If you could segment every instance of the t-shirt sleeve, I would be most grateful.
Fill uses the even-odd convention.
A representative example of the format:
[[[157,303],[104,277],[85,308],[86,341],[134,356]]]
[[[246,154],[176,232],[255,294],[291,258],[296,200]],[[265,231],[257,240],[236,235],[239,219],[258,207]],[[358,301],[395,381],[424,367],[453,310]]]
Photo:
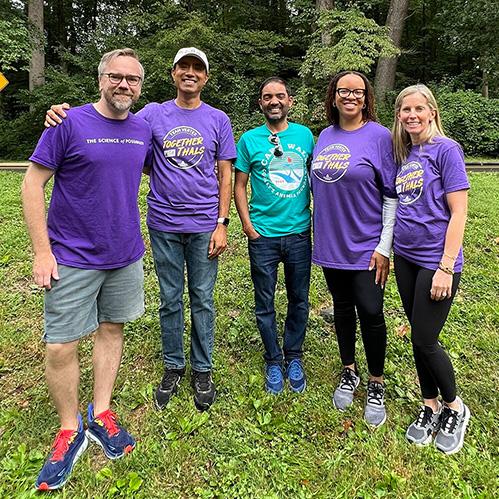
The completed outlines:
[[[233,135],[232,128],[230,120],[227,115],[223,114],[223,118],[221,119],[219,128],[218,133],[218,143],[217,160],[232,160],[236,158],[236,147]]]
[[[235,163],[235,168],[245,173],[250,173],[251,168],[251,164],[250,157],[247,146],[247,142],[244,134],[243,134],[237,144],[237,157]]]
[[[382,136],[378,144],[378,153],[379,161],[377,165],[375,165],[376,174],[382,185],[383,195],[390,198],[397,198],[397,195],[395,187],[395,182],[397,167],[394,159],[391,135],[387,130],[387,133]]]
[[[467,176],[465,168],[464,155],[462,150],[458,143],[442,151],[439,164],[444,192],[447,193],[454,192],[460,190],[469,189],[470,185]]]
[[[47,128],[42,134],[33,153],[30,157],[29,160],[36,163],[51,169],[55,170],[61,166],[66,155],[66,149],[71,126],[69,116],[63,123],[55,127]]]

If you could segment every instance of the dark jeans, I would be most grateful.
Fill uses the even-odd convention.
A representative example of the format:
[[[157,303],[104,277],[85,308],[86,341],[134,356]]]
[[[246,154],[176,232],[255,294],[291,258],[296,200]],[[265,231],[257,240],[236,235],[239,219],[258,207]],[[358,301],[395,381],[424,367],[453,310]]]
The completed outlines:
[[[430,291],[435,271],[423,268],[407,260],[399,255],[394,255],[395,274],[399,291],[405,312],[411,326],[411,337],[415,362],[423,398],[430,399],[436,398],[440,392],[445,402],[453,402],[456,397],[456,388],[454,371],[450,359],[439,343],[438,338],[447,318],[453,299],[457,290],[461,273],[455,273],[453,278],[451,298],[438,301],[430,299]]]
[[[218,259],[208,260],[208,247],[212,232],[187,234],[163,232],[149,229],[155,268],[159,281],[161,301],[159,312],[162,337],[163,354],[165,366],[171,369],[179,369],[185,367],[185,361],[183,341],[184,326],[183,303],[184,277],[184,267],[187,267],[187,279],[191,313],[191,341],[190,356],[191,366],[194,370],[202,372],[210,371],[212,367],[212,353],[214,341],[215,312],[214,307],[213,292],[217,274]]]
[[[376,270],[345,270],[322,267],[328,287],[333,297],[335,328],[338,340],[340,354],[343,365],[355,364],[356,320],[356,310],[359,318],[362,337],[369,371],[372,376],[383,376],[386,348],[387,334],[383,310],[383,289],[375,283]]]
[[[282,364],[284,356],[286,363],[295,358],[301,358],[303,351],[303,345],[308,318],[309,306],[308,298],[311,267],[311,241],[310,232],[279,237],[266,237],[262,236],[254,240],[249,240],[248,244],[251,267],[251,274],[255,292],[255,310],[257,323],[265,348],[264,358],[267,363]],[[277,280],[278,266],[281,261],[284,266],[284,272],[288,303],[283,339],[282,350],[278,340],[274,299]]]

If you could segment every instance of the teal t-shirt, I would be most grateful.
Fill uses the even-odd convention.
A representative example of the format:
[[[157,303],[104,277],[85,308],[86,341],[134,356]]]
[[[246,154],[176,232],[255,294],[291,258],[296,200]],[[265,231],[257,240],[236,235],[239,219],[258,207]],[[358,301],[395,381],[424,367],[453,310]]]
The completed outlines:
[[[250,219],[256,231],[267,237],[276,237],[304,232],[310,229],[310,192],[307,165],[312,156],[314,145],[313,135],[307,127],[294,123],[289,123],[287,130],[277,133],[283,152],[282,157],[274,154],[276,146],[269,141],[271,134],[266,124],[246,132],[241,137],[237,145],[237,158],[234,167],[250,176],[251,196],[249,203]]]

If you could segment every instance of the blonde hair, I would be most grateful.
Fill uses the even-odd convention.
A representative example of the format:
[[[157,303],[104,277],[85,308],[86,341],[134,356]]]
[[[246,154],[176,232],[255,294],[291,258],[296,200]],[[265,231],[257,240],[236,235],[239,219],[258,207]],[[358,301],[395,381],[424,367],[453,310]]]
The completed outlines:
[[[441,121],[440,114],[436,100],[430,89],[426,85],[418,84],[406,88],[400,92],[396,99],[395,104],[394,123],[392,129],[392,135],[394,154],[396,162],[400,164],[406,160],[409,154],[412,144],[410,136],[404,129],[398,117],[401,109],[404,98],[415,93],[420,93],[426,100],[429,107],[435,114],[434,118],[430,121],[428,128],[425,132],[421,145],[426,142],[431,143],[434,137],[440,136],[445,137]]]
[[[141,72],[140,77],[144,80],[144,69],[141,63],[137,54],[133,49],[129,48],[121,48],[105,53],[102,57],[99,63],[98,68],[98,77],[100,78],[104,72],[107,65],[111,60],[117,57],[123,56],[130,57],[136,59],[140,67]]]

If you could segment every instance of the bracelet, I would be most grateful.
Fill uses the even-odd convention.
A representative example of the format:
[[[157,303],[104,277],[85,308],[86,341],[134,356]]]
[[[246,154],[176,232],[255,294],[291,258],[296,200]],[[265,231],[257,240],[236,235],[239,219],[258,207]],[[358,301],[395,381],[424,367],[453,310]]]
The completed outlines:
[[[453,257],[449,255],[444,252],[443,255],[444,256],[449,258],[454,261],[458,258],[457,257]]]
[[[454,274],[454,270],[452,268],[444,266],[442,262],[440,262],[438,268],[444,272],[445,273],[449,275],[453,275]]]

